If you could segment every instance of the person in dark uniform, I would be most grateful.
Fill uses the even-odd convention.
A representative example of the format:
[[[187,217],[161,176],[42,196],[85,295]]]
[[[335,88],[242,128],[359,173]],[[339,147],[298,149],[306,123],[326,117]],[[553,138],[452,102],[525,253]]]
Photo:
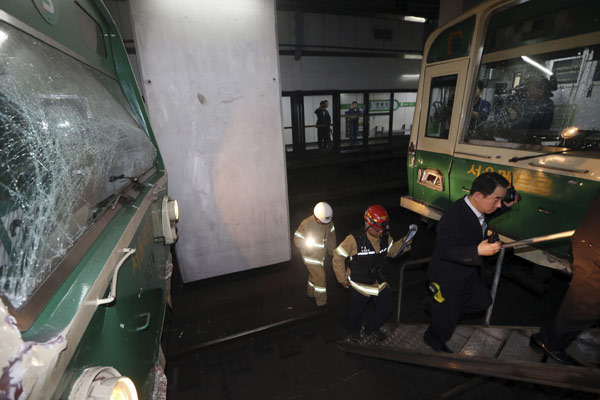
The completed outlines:
[[[348,320],[348,328],[351,341],[358,342],[362,341],[362,314],[370,300],[375,304],[375,313],[367,322],[365,326],[365,332],[373,336],[380,341],[385,340],[386,335],[379,329],[392,315],[392,300],[390,290],[385,278],[382,273],[382,268],[386,257],[396,257],[405,239],[395,242],[388,232],[388,213],[380,204],[368,207],[364,214],[365,223],[364,227],[347,236],[334,252],[332,262],[336,278],[340,284],[351,291]],[[402,254],[410,250],[410,240],[402,250]],[[350,258],[349,268],[346,270],[345,259]]]
[[[328,100],[324,100],[320,102],[320,107],[313,112],[317,115],[317,119],[316,126],[317,124],[318,144],[318,148],[323,149],[331,147],[330,132],[331,117],[327,109],[328,107]]]
[[[555,317],[541,327],[540,332],[532,335],[529,342],[531,347],[548,355],[557,361],[564,364],[570,364],[574,361],[566,352],[567,347],[582,331],[600,320],[600,230],[598,226],[600,219],[600,190],[593,200],[583,220],[576,230],[571,239],[573,251],[573,261],[572,265],[573,277],[564,299]]]
[[[483,92],[484,86],[483,81],[478,81],[476,89],[474,96],[475,100],[473,104],[473,108],[471,118],[471,125],[475,122],[480,123],[486,120],[490,114],[491,108],[491,103],[485,100],[481,97]]]
[[[359,117],[361,116],[361,112],[358,108],[358,103],[355,101],[353,101],[350,109],[345,113],[347,118],[347,123],[349,127],[349,136],[350,140],[353,145],[357,143],[357,136],[359,124]]]
[[[431,322],[424,335],[424,342],[437,351],[452,352],[446,345],[463,313],[485,310],[492,302],[489,290],[482,281],[483,257],[493,255],[500,251],[501,242],[490,243],[486,238],[487,225],[489,220],[505,212],[518,200],[518,196],[511,203],[503,203],[510,183],[498,173],[488,172],[479,176],[474,180],[469,195],[455,202],[443,215],[437,228],[436,246],[429,267],[430,288],[436,292],[431,307]]]
[[[518,93],[510,99],[510,105],[508,110],[512,128],[517,129],[534,130],[538,129],[543,130],[549,130],[552,124],[555,106],[551,98],[553,95],[552,90],[554,86],[549,80],[541,76],[529,79]]]

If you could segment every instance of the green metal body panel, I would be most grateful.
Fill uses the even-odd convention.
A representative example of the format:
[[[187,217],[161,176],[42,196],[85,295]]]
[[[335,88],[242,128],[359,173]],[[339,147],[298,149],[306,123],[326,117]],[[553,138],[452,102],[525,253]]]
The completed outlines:
[[[26,331],[22,333],[23,339],[40,342],[55,337],[69,324],[83,303],[84,297],[104,266],[123,232],[133,217],[145,194],[151,187],[147,187],[145,191],[140,194],[133,206],[124,206],[105,229],[50,301],[31,327]],[[141,282],[143,275],[140,268],[133,268],[134,257],[130,257],[121,268],[120,276],[128,271],[134,271],[133,276],[128,276],[127,281],[131,280],[132,285],[137,286],[136,280]],[[148,183],[155,183],[162,174],[157,174]]]
[[[453,59],[468,55],[471,46],[475,24],[475,15],[448,28],[438,36],[432,44],[427,55],[427,62],[431,63],[441,61]]]
[[[413,188],[412,195],[425,203],[443,210],[447,208],[450,204],[450,181],[448,173],[452,160],[452,156],[446,154],[442,154],[426,151],[417,151],[415,158],[415,166],[412,172],[409,169],[409,177],[413,176]],[[443,176],[443,191],[438,191],[418,183],[418,170],[421,168],[428,168],[438,170]]]
[[[54,395],[57,399],[66,396],[71,385],[84,368],[91,366],[111,366],[134,381],[141,398],[151,398],[155,366],[158,358],[166,298],[164,269],[169,257],[169,246],[154,242],[153,212],[160,211],[163,196],[167,194],[166,184],[152,203],[137,227],[129,226],[143,200],[152,188],[165,174],[162,158],[157,150],[156,164],[158,170],[146,183],[132,205],[124,205],[83,257],[28,330],[21,333],[24,341],[43,342],[59,335],[71,322],[83,304],[84,298],[98,277],[126,228],[135,229],[136,233],[130,245],[136,252],[122,266],[119,275],[116,300],[112,304],[99,306],[87,328]],[[113,20],[101,0],[8,0],[1,3],[0,10],[8,15],[10,21],[16,20],[17,27],[43,39],[47,37],[84,61],[118,82],[137,121],[146,132],[154,146],[158,149],[140,93],[122,40]],[[88,48],[83,41],[77,19],[78,5],[101,26],[106,49],[106,58]],[[50,18],[37,10],[44,2],[55,11]]]
[[[113,304],[99,306],[90,322],[55,395],[58,399],[63,391],[67,391],[80,372],[87,367],[95,365],[109,365],[115,368],[122,374],[131,378],[136,385],[140,398],[151,398],[154,381],[154,368],[159,356],[160,342],[165,310],[165,287],[164,266],[168,261],[169,247],[159,243],[154,243],[151,213],[158,209],[150,207],[145,214],[129,247],[136,249],[136,253],[125,262],[120,271],[117,289],[117,298]],[[84,261],[93,263],[98,257],[107,257],[118,235],[131,216],[124,214],[122,220],[115,222],[115,232],[108,232],[102,243],[98,243],[95,249],[91,249]],[[79,284],[89,284],[94,281],[81,280]],[[73,292],[73,286],[63,288],[69,292]],[[62,310],[56,314],[62,317],[66,312]],[[156,200],[157,204],[161,203],[162,197]],[[74,307],[69,311],[77,311]]]
[[[116,75],[115,61],[113,57],[113,49],[110,47],[114,40],[105,40],[107,58],[103,57],[86,46],[83,40],[78,22],[77,11],[78,4],[97,22],[105,33],[105,38],[109,32],[109,26],[114,24],[112,19],[100,18],[100,8],[105,9],[100,1],[80,0],[76,3],[72,0],[40,0],[36,2],[51,4],[57,17],[57,22],[52,25],[45,20],[32,0],[4,0],[0,9],[37,31],[52,39],[83,57],[91,63],[105,70],[111,74]]]
[[[552,173],[536,171],[464,158],[454,157],[449,177],[445,173],[448,169],[451,157],[447,155],[424,151],[417,151],[414,171],[408,171],[414,188],[410,193],[417,199],[441,209],[445,209],[452,203],[465,196],[473,181],[480,174],[486,172],[498,172],[509,180],[522,197],[521,201],[513,207],[512,211],[494,220],[491,224],[492,229],[517,240],[545,235],[575,229],[582,220],[588,205],[600,188],[599,182]],[[416,170],[420,167],[434,168],[444,172],[444,192],[439,192],[416,183]],[[569,258],[569,241],[567,239],[537,246],[542,249],[548,250],[562,258]]]

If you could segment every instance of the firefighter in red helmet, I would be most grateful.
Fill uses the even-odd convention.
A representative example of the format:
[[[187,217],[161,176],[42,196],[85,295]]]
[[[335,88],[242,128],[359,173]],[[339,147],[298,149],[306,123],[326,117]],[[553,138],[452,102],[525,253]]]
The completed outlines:
[[[313,208],[313,214],[302,221],[294,235],[294,240],[295,246],[300,250],[305,265],[309,273],[307,287],[307,295],[315,300],[316,306],[324,312],[327,301],[325,263],[327,253],[332,254],[335,248],[336,242],[335,228],[332,219],[332,208],[327,202],[320,202]]]
[[[364,227],[348,235],[336,249],[333,255],[333,268],[338,282],[346,288],[350,289],[351,294],[348,327],[351,341],[360,342],[363,336],[362,329],[362,314],[369,301],[373,301],[376,307],[374,315],[365,323],[364,332],[373,336],[380,341],[384,340],[387,336],[379,329],[392,314],[392,300],[390,290],[381,269],[386,257],[396,256],[404,240],[395,241],[388,233],[389,219],[387,211],[380,205],[374,205],[367,208],[364,214]],[[404,247],[402,254],[411,249],[410,245]],[[346,259],[349,259],[349,267],[346,269]]]

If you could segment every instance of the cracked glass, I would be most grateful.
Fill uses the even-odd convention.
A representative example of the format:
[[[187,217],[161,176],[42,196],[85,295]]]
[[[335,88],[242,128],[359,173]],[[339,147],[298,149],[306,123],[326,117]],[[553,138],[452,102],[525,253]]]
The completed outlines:
[[[553,52],[522,56],[505,60],[482,64],[479,71],[476,91],[473,97],[469,127],[465,138],[465,142],[476,143],[481,140],[490,145],[507,143],[517,145],[528,145],[533,148],[558,147],[582,151],[570,153],[574,156],[586,157],[600,150],[600,126],[597,112],[600,102],[599,77],[594,73],[600,66],[600,46],[589,46]]]
[[[79,61],[4,23],[0,24],[0,293],[17,309],[23,306],[78,240],[95,222],[120,191],[131,182],[127,177],[137,177],[155,165],[156,150],[145,132],[137,122],[117,81],[91,68]]]

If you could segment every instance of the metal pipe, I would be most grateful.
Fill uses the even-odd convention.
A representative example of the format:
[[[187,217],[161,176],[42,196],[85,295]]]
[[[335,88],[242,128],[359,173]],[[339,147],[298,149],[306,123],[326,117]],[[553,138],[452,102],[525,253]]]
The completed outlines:
[[[420,264],[427,263],[431,260],[431,256],[427,258],[419,259],[406,262],[401,265],[400,270],[399,284],[398,293],[398,304],[397,309],[396,322],[399,323],[400,321],[401,304],[402,296],[403,284],[404,276],[404,272],[407,267]]]
[[[484,324],[485,326],[489,326],[493,309],[496,294],[502,267],[502,265],[506,249],[502,248],[499,253],[496,265],[495,273],[493,282],[490,293],[492,300],[492,302],[488,308],[486,314]]]
[[[575,232],[575,230],[569,230],[571,231],[566,231],[538,237],[507,243],[502,243],[502,248],[509,248],[544,242],[554,240],[571,237]]]

